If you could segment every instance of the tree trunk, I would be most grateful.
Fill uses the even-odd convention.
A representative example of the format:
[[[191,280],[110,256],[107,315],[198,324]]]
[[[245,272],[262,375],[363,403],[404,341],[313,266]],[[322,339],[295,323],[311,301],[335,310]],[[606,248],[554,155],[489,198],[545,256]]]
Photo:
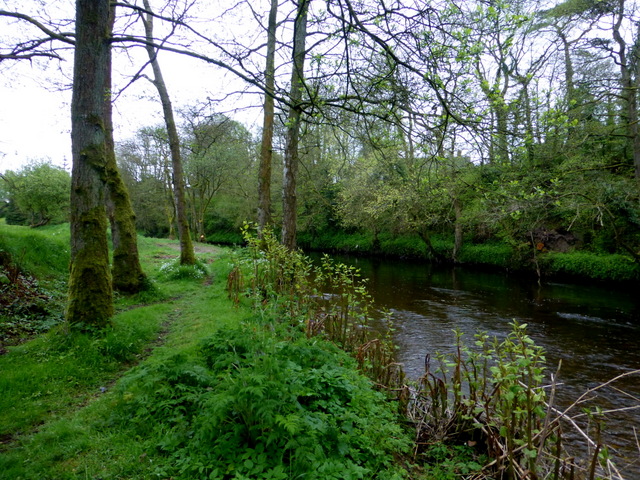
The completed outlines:
[[[613,35],[614,39],[618,45],[618,63],[620,67],[621,83],[622,90],[621,95],[625,104],[622,114],[622,123],[626,126],[627,132],[627,156],[633,160],[636,181],[640,182],[640,131],[638,125],[639,116],[638,113],[637,96],[638,82],[634,80],[633,70],[637,60],[634,58],[640,45],[640,34],[637,30],[633,49],[631,53],[631,59],[627,58],[627,44],[621,32],[622,22],[625,16],[624,10],[625,4],[625,0],[619,0],[617,13],[618,17],[613,27]]]
[[[175,201],[175,196],[172,185],[172,175],[166,158],[163,158],[163,185],[164,189],[163,194],[165,199],[164,206],[164,210],[167,218],[169,233],[169,239],[175,239],[175,218],[176,214]]]
[[[108,57],[109,64],[104,91],[105,122],[106,136],[105,140],[106,150],[106,163],[107,185],[109,196],[107,206],[112,235],[113,252],[112,273],[112,285],[115,290],[128,293],[136,293],[143,290],[147,285],[146,278],[140,263],[137,244],[137,234],[135,220],[135,214],[132,207],[129,194],[117,168],[113,135],[111,91],[111,51],[109,48]],[[111,32],[115,18],[115,5],[111,9],[110,30]]]
[[[68,322],[74,327],[87,328],[101,328],[107,325],[113,313],[113,299],[106,228],[107,224],[105,193],[107,159],[104,100],[109,64],[110,34],[110,0],[76,0],[76,41],[74,59],[73,91],[71,108],[72,120],[72,173],[70,225],[71,235],[71,255],[68,302],[66,316]]]
[[[578,108],[577,110],[577,103],[575,83],[575,76],[572,58],[571,57],[571,49],[572,45],[558,26],[556,29],[557,33],[562,42],[564,59],[566,92],[567,116],[568,129],[565,147],[574,148],[576,138],[576,128],[573,121],[577,119]]]
[[[296,187],[298,164],[298,153],[299,131],[302,108],[301,103],[304,84],[304,75],[305,49],[308,7],[311,0],[299,0],[294,28],[292,73],[289,99],[290,103],[286,136],[286,145],[284,163],[283,188],[283,212],[282,241],[283,245],[292,250],[296,248],[297,200]]]
[[[262,232],[267,225],[271,223],[271,177],[273,149],[274,113],[275,108],[273,94],[275,86],[275,55],[278,0],[271,0],[267,31],[268,38],[267,43],[267,54],[265,72],[265,86],[266,90],[264,104],[264,116],[262,136],[258,188],[258,222],[259,232]]]
[[[196,262],[193,244],[191,238],[188,220],[184,178],[180,147],[180,142],[174,118],[172,106],[157,58],[157,50],[150,44],[154,41],[153,32],[153,18],[151,14],[142,14],[146,37],[148,44],[146,48],[153,71],[154,77],[153,83],[157,89],[160,97],[169,141],[173,172],[173,183],[176,207],[176,213],[181,252],[180,259],[180,264],[192,264]],[[144,6],[147,11],[151,11],[148,0],[144,0]]]

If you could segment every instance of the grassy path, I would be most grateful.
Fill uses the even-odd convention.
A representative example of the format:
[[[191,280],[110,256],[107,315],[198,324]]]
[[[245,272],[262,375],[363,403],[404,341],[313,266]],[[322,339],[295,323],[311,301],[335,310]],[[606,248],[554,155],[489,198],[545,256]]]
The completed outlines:
[[[173,280],[162,278],[160,266],[176,256],[177,243],[158,239],[141,239],[141,254],[145,270],[155,282],[157,291],[117,300],[117,311],[111,331],[98,338],[65,332],[61,326],[55,334],[44,335],[18,346],[9,348],[7,354],[0,357],[0,478],[77,478],[83,469],[94,471],[102,470],[97,463],[108,458],[111,470],[116,457],[128,464],[136,453],[129,438],[117,439],[101,431],[100,426],[108,416],[112,393],[119,379],[141,365],[157,362],[177,352],[189,355],[201,339],[211,335],[221,326],[239,322],[247,312],[235,309],[224,291],[227,265],[224,251],[210,246],[198,245],[198,259],[208,266],[211,275],[203,280]]]
[[[176,264],[177,242],[141,238],[139,243],[143,268],[156,287],[137,296],[116,298],[116,313],[110,330],[92,335],[66,331],[64,325],[18,346],[8,347],[0,362],[0,479],[14,480],[117,479],[141,480],[152,479],[302,479],[315,480],[358,478],[397,480],[407,477],[403,460],[409,452],[411,433],[404,428],[395,405],[358,371],[356,360],[335,345],[318,337],[308,338],[300,320],[281,310],[280,299],[256,303],[242,295],[238,307],[227,297],[226,286],[231,264],[247,256],[203,245],[197,247],[199,266],[186,268]]]

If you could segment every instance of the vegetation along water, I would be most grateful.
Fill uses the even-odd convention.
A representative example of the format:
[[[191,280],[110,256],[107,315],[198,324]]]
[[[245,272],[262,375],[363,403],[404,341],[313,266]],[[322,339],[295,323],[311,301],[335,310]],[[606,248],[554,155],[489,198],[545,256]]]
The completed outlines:
[[[630,321],[611,309],[623,289],[640,282],[640,8],[630,0],[487,1],[261,0],[216,2],[76,0],[72,2],[4,2],[0,15],[0,58],[3,83],[12,87],[44,85],[49,95],[64,89],[71,135],[58,158],[29,158],[30,146],[54,147],[29,122],[27,146],[5,148],[8,138],[0,138],[0,158],[12,165],[0,173],[0,478],[362,479],[585,480],[633,478],[638,475],[639,436],[622,425],[637,409],[637,306]],[[410,268],[372,297],[356,269],[325,256],[314,264],[298,248],[369,253],[455,266],[440,287],[418,280],[418,292],[405,284]],[[513,282],[500,288],[486,275],[479,290],[457,287],[469,281],[462,265],[526,274],[539,283],[532,289]],[[586,310],[564,309],[547,295],[547,288],[569,295],[561,283],[568,276],[592,283]],[[398,285],[411,292],[408,306],[383,302]],[[154,114],[132,127],[153,96]],[[38,111],[30,120],[45,118],[44,101],[19,113]],[[262,124],[249,120],[247,111],[261,111]],[[224,242],[244,247],[221,249],[205,242]],[[584,381],[575,363],[593,367]],[[4,125],[18,119],[3,105]],[[528,293],[517,308],[511,303],[520,290]],[[379,314],[375,300],[392,310]],[[448,349],[432,343],[433,333]],[[615,371],[619,379],[603,385]]]
[[[381,336],[363,325],[376,323],[370,297],[353,268],[324,258],[319,267],[270,238],[247,237],[250,247],[233,252],[201,244],[197,247],[199,263],[192,267],[179,266],[176,242],[140,237],[143,266],[152,280],[149,290],[116,300],[117,313],[110,328],[100,333],[71,330],[54,308],[57,293],[64,285],[68,233],[64,225],[37,230],[2,225],[2,247],[13,259],[4,263],[5,276],[18,271],[8,287],[39,304],[43,298],[51,311],[22,309],[2,298],[11,315],[3,314],[2,396],[2,478],[250,478],[508,478],[531,478],[532,472],[552,478],[580,478],[595,474],[612,478],[626,467],[615,463],[604,438],[596,437],[590,452],[577,458],[562,453],[558,421],[546,407],[542,353],[519,324],[501,334],[498,343],[486,338],[481,357],[462,344],[447,369],[437,372],[435,356],[432,376],[408,383],[396,362],[392,331],[383,330]],[[38,271],[39,283],[26,274]],[[43,251],[49,252],[48,261],[40,262]],[[594,424],[600,425],[600,417],[593,411]]]

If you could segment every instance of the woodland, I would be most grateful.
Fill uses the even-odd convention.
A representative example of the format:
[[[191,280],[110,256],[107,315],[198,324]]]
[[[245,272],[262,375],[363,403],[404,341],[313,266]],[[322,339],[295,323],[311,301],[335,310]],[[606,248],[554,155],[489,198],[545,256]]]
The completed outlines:
[[[240,227],[247,220],[277,228],[287,246],[421,257],[436,261],[489,264],[544,273],[565,273],[610,280],[637,279],[640,142],[637,129],[638,39],[635,3],[570,1],[554,5],[514,0],[510,2],[419,3],[308,3],[261,6],[240,2],[220,9],[215,17],[195,4],[168,3],[159,6],[119,4],[111,47],[139,61],[118,77],[118,90],[133,82],[150,80],[159,89],[165,121],[147,126],[114,144],[119,179],[126,188],[136,216],[136,228],[145,234],[232,243],[241,243]],[[163,85],[160,51],[164,55],[186,55],[223,70],[243,82],[240,92],[262,99],[265,121],[258,132],[234,118],[232,111],[216,112],[216,96],[195,105],[170,106],[170,85]],[[5,46],[2,64],[21,59],[52,62],[62,54],[58,43],[73,44],[73,35],[61,32],[63,20],[40,20],[5,10],[4,18],[29,22],[41,36]],[[9,221],[38,225],[48,214],[18,208],[18,188],[10,175],[28,176],[30,167],[21,172],[4,172]],[[579,253],[575,262],[556,253]],[[146,50],[148,58],[133,57],[136,50]],[[243,24],[243,36],[233,25]]]
[[[147,478],[150,471],[159,478],[467,478],[533,479],[621,478],[599,438],[585,438],[590,453],[579,461],[563,451],[561,422],[572,419],[552,408],[554,385],[543,386],[544,354],[517,323],[502,344],[480,336],[481,354],[458,344],[458,353],[410,389],[394,361],[390,338],[370,338],[366,330],[368,296],[351,269],[325,261],[321,267],[308,264],[297,247],[425,258],[430,261],[487,265],[545,275],[564,274],[605,281],[637,281],[640,275],[640,132],[638,126],[638,87],[640,83],[640,13],[630,0],[569,0],[552,5],[522,0],[419,1],[327,0],[211,2],[75,0],[75,16],[60,3],[3,1],[0,18],[13,32],[0,38],[0,67],[7,76],[17,61],[60,70],[60,82],[71,86],[71,172],[40,160],[0,173],[4,241],[0,236],[3,293],[37,289],[37,282],[25,276],[31,253],[48,254],[25,245],[54,245],[64,265],[47,281],[65,284],[53,333],[7,351],[8,369],[30,371],[33,360],[54,369],[58,359],[88,374],[64,388],[63,410],[96,385],[90,377],[113,383],[128,367],[115,393],[88,409],[93,438],[71,447],[73,454],[50,451],[30,467],[25,459],[64,426],[54,423],[36,431],[55,385],[25,393],[17,380],[2,378],[15,406],[31,395],[48,397],[1,437],[12,452],[2,465],[17,478],[37,478],[54,465],[61,478],[80,478],[80,464],[96,478]],[[216,90],[196,105],[173,105],[164,62],[168,55],[184,55],[234,79],[235,91]],[[158,122],[116,140],[113,111],[124,91],[143,82],[162,108]],[[257,131],[224,105],[224,100],[248,98],[263,109],[263,121]],[[247,245],[243,252],[203,261],[197,252],[204,242]],[[155,250],[152,237],[174,239],[179,258],[157,265],[171,256]],[[109,470],[101,431],[124,461]],[[143,440],[132,454],[125,446],[132,435]],[[168,337],[174,355],[154,344]],[[335,293],[335,303],[323,304],[327,289]],[[52,325],[27,331],[29,338]],[[590,415],[600,432],[599,412]],[[65,435],[78,438],[71,423]],[[23,427],[34,435],[20,440]]]

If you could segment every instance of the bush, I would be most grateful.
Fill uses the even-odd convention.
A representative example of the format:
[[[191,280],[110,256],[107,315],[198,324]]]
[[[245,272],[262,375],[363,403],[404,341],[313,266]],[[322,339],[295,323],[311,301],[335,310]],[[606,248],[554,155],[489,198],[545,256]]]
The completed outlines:
[[[199,262],[192,265],[186,265],[180,264],[180,260],[178,257],[177,259],[163,263],[159,269],[160,275],[163,279],[170,280],[193,279],[203,279],[208,273],[205,265]]]
[[[382,394],[373,390],[370,382],[356,372],[353,360],[333,345],[313,339],[309,340],[296,331],[279,326],[274,334],[272,329],[246,325],[220,331],[204,341],[197,357],[175,356],[159,365],[142,369],[122,382],[115,420],[133,424],[136,434],[151,437],[149,446],[166,459],[154,472],[162,478],[286,479],[291,478],[319,479],[376,478],[393,478],[392,453],[406,450],[411,442],[395,421],[393,410]]]
[[[514,257],[514,252],[511,246],[505,243],[484,243],[486,244],[473,245],[469,244],[463,246],[457,260],[461,263],[474,264],[491,265],[504,268],[508,268],[512,265]]]
[[[586,252],[573,252],[567,253],[549,252],[539,257],[539,259],[545,273],[553,275],[567,275],[578,276],[602,280],[625,281],[636,280],[640,278],[640,266],[629,257],[617,254],[613,255],[603,255]]]

